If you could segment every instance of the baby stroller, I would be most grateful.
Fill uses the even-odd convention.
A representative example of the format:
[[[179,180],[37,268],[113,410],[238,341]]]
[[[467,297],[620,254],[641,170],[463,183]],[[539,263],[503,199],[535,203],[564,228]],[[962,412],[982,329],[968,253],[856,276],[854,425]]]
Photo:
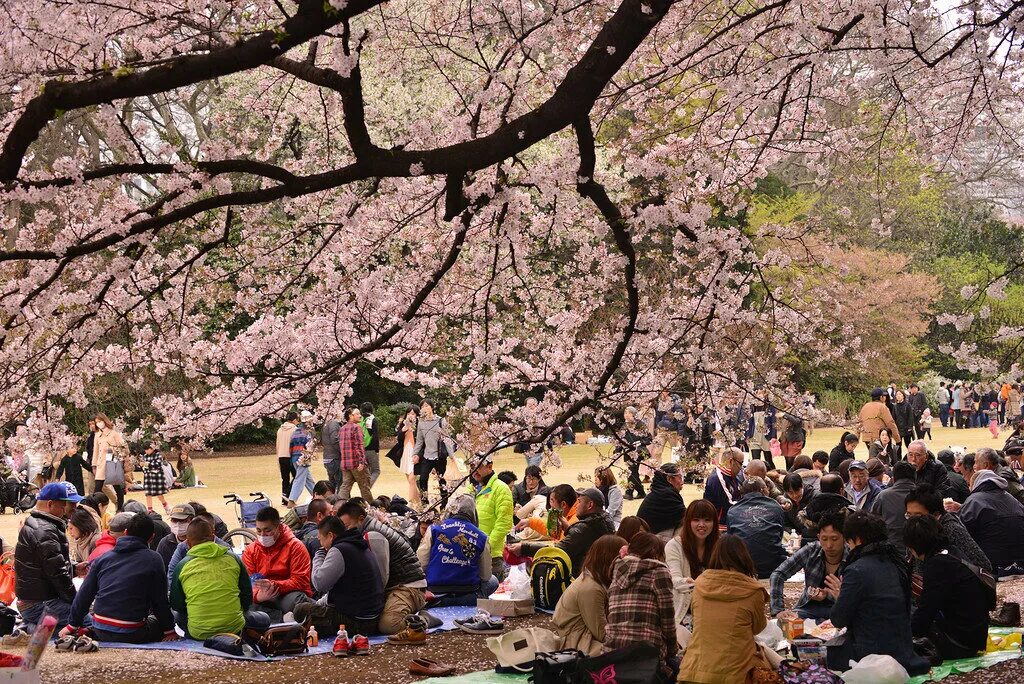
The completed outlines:
[[[24,481],[13,474],[0,480],[0,514],[5,514],[8,508],[12,509],[15,514],[32,509],[35,504],[35,494],[38,489],[36,485]]]

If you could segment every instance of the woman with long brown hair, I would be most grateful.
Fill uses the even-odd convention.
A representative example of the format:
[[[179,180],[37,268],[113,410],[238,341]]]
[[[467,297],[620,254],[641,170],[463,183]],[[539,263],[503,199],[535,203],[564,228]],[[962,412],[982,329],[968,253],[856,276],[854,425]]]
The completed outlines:
[[[621,522],[623,511],[623,493],[610,466],[603,466],[596,469],[594,475],[594,484],[604,495],[606,503],[605,510],[612,521],[613,527],[617,528]]]
[[[767,626],[766,612],[768,594],[757,580],[757,569],[742,539],[734,535],[725,534],[716,544],[708,567],[696,580],[693,595],[693,636],[681,663],[678,681],[699,683],[744,682],[755,667],[769,667],[753,638]]]
[[[554,629],[563,639],[562,649],[578,649],[589,655],[601,654],[604,638],[604,630],[607,618],[607,589],[611,581],[613,568],[622,548],[626,546],[626,541],[616,535],[609,534],[598,538],[591,547],[584,560],[584,568],[579,578],[572,582],[556,605],[553,620]]]
[[[123,508],[125,492],[125,483],[128,479],[132,461],[127,444],[120,432],[116,430],[112,420],[103,413],[97,413],[94,418],[97,429],[92,460],[95,475],[94,486],[94,492],[102,491],[108,477],[108,465],[115,460],[120,461],[122,467],[121,482],[111,484],[116,499],[118,512]]]
[[[666,564],[673,578],[673,600],[677,625],[681,625],[689,610],[694,582],[709,565],[712,554],[720,535],[716,519],[716,509],[708,500],[698,499],[691,502],[687,507],[680,533],[666,544],[665,551]]]

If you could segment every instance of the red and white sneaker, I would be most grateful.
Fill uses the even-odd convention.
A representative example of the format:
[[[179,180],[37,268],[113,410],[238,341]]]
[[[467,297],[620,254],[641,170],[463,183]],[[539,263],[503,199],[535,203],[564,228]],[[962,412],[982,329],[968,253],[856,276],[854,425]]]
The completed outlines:
[[[351,653],[355,655],[364,656],[368,656],[370,653],[370,645],[367,637],[362,635],[356,634],[351,638]]]
[[[352,641],[350,641],[348,637],[340,637],[336,638],[332,647],[332,655],[336,657],[348,657],[351,655],[352,645]]]

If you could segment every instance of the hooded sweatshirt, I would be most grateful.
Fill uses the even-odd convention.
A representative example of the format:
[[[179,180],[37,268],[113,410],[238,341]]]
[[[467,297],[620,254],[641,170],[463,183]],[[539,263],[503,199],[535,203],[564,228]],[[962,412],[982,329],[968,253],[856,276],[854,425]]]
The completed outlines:
[[[675,628],[672,577],[665,563],[652,559],[642,559],[631,555],[616,561],[612,582],[608,589],[608,619],[605,628],[604,649],[605,653],[634,644],[651,643],[659,648],[663,669],[667,658],[675,655],[678,649]]]
[[[238,558],[226,548],[212,542],[203,542],[192,547],[184,559],[175,568],[170,591],[170,605],[180,613],[184,611],[187,615],[187,632],[194,639],[203,640],[220,633],[239,634],[245,625],[244,611],[248,609],[252,602],[251,582],[247,571]]]
[[[249,574],[260,574],[266,579],[272,580],[281,595],[296,591],[300,591],[308,596],[313,595],[310,581],[311,561],[308,551],[305,546],[286,525],[281,524],[279,528],[280,536],[274,544],[268,547],[258,543],[249,544],[243,552],[242,560]]]
[[[704,571],[695,582],[691,606],[693,613],[693,637],[682,660],[678,680],[713,684],[732,684],[745,681],[747,674],[753,667],[767,665],[761,659],[755,646],[754,637],[767,626],[765,611],[768,595],[762,586],[753,578],[738,572],[718,569]]]
[[[1008,493],[1006,481],[993,471],[981,470],[975,474],[972,490],[959,512],[960,520],[988,558],[999,575],[1013,574],[1012,565],[1024,566],[1024,507]]]
[[[653,478],[650,492],[640,505],[637,516],[647,522],[651,532],[657,534],[664,531],[673,531],[681,524],[685,511],[685,505],[682,495],[668,482],[665,474],[658,469]]]

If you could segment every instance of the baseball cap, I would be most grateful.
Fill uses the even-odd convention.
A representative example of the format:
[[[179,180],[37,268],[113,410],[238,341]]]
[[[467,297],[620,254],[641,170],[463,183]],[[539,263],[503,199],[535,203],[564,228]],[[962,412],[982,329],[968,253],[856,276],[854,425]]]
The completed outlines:
[[[171,520],[182,521],[195,516],[195,510],[190,504],[177,504],[171,510],[169,516]]]
[[[37,501],[68,501],[76,503],[80,502],[82,498],[72,484],[65,482],[54,482],[45,485],[39,492],[36,497]]]
[[[313,419],[314,415],[310,412],[306,410],[303,410],[300,415],[300,419],[303,421],[308,421]]]
[[[885,395],[886,393],[884,389],[875,387],[871,392],[872,399],[876,399]]]
[[[602,507],[602,509],[605,505],[605,499],[602,493],[599,489],[591,487],[586,489],[580,493],[580,496],[584,496],[594,503]]]
[[[854,460],[849,466],[849,470],[861,470],[868,471],[868,466],[864,461],[858,460]]]

